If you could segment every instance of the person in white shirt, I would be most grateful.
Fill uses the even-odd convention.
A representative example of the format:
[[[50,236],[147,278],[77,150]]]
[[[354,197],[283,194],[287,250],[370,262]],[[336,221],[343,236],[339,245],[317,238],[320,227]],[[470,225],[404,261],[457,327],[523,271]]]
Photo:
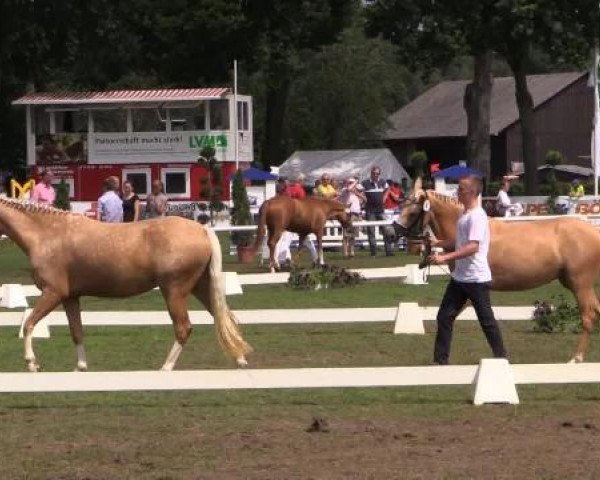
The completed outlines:
[[[523,206],[519,203],[512,203],[508,195],[508,193],[510,186],[510,181],[519,177],[515,176],[508,175],[503,177],[502,184],[497,196],[496,209],[500,216],[519,216],[524,212]]]
[[[345,185],[337,199],[346,206],[346,210],[350,215],[352,222],[359,221],[362,208],[362,203],[364,203],[366,198],[358,182],[353,176],[346,180]],[[353,258],[355,255],[355,240],[358,233],[358,227],[343,228],[342,251],[344,258]]]
[[[432,241],[432,246],[440,246],[447,250],[454,250],[447,253],[431,255],[428,259],[432,264],[443,264],[454,260],[455,266],[437,314],[437,331],[434,350],[434,363],[442,365],[448,364],[454,321],[469,299],[472,302],[482,329],[495,357],[505,358],[506,354],[500,330],[492,309],[489,290],[492,278],[487,258],[490,242],[490,229],[487,214],[479,204],[478,197],[482,190],[482,182],[478,177],[471,176],[460,179],[458,190],[458,199],[464,206],[464,211],[457,223],[456,243],[441,239]]]
[[[122,201],[116,192],[119,190],[119,178],[115,176],[110,176],[104,180],[104,193],[98,200],[98,213],[100,221],[108,223],[121,223],[123,220],[123,214]]]

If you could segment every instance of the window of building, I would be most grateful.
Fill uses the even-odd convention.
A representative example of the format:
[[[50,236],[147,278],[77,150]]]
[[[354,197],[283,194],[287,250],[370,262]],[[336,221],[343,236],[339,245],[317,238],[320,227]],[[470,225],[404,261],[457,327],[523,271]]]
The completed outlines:
[[[150,188],[151,173],[149,168],[132,169],[128,168],[123,170],[122,175],[122,180],[123,182],[127,181],[131,182],[134,191],[139,197],[144,197],[150,192]]]
[[[38,107],[36,105],[33,109],[33,130],[36,135],[42,135],[50,133],[50,116],[45,107]]]
[[[161,178],[165,189],[165,193],[171,198],[190,198],[190,172],[189,168],[163,168],[161,172]]]
[[[200,131],[205,130],[205,103],[200,103],[199,105],[193,108],[170,108],[171,129],[174,131]]]
[[[160,132],[166,130],[166,112],[164,109],[146,108],[141,109],[132,109],[131,112],[132,117],[133,131],[138,132]]]
[[[125,132],[127,131],[127,117],[125,109],[114,109],[112,110],[94,110],[92,111],[94,126],[94,131],[102,133]]]
[[[245,131],[249,130],[249,106],[247,101],[238,101],[238,109],[237,113],[238,119],[238,130]]]
[[[230,128],[229,123],[229,100],[214,100],[209,103],[210,111],[210,130],[227,130]]]
[[[88,129],[88,115],[87,111],[78,110],[72,111],[67,110],[67,111],[54,111],[56,133],[87,133]]]

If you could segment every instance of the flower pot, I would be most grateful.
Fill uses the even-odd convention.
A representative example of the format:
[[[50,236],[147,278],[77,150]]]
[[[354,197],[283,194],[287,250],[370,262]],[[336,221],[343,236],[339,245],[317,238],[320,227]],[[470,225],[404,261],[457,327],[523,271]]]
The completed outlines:
[[[238,260],[239,258],[240,263],[247,264],[252,263],[254,259],[254,251],[252,246],[237,246]]]

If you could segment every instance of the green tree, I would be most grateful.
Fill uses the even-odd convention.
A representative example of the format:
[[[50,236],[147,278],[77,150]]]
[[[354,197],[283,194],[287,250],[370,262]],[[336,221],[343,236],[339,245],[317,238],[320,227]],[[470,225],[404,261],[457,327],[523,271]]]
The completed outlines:
[[[200,151],[200,155],[198,159],[198,164],[207,170],[207,175],[203,176],[201,182],[200,197],[208,201],[209,216],[212,225],[214,222],[214,213],[222,211],[225,206],[221,200],[222,196],[222,171],[221,166],[215,156],[216,151],[214,147],[206,146]]]
[[[233,177],[232,194],[233,209],[231,215],[231,225],[239,226],[252,225],[252,218],[245,184],[242,172],[239,168]],[[250,231],[237,231],[231,233],[231,240],[235,245],[243,247],[251,245],[254,234]]]
[[[286,146],[289,152],[298,149],[331,149],[350,148],[380,145],[380,135],[387,124],[386,119],[390,113],[409,101],[414,76],[397,63],[395,49],[390,43],[379,39],[366,39],[361,24],[342,32],[338,42],[325,47],[310,58],[292,86],[285,128]]]
[[[250,70],[255,71],[261,70],[265,84],[264,103],[264,122],[261,157],[262,164],[266,167],[283,161],[285,152],[283,144],[283,129],[290,89],[307,53],[334,42],[339,32],[349,25],[359,5],[358,0],[304,0],[300,7],[297,1],[290,0],[257,0],[244,3],[244,12],[248,20],[250,31],[255,32],[254,43],[255,54],[250,63]]]

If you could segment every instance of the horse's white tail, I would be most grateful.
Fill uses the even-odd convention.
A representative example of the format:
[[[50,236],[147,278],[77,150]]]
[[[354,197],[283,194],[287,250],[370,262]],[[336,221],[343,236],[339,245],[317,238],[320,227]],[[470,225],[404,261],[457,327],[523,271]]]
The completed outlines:
[[[222,256],[220,243],[216,234],[211,228],[206,227],[207,234],[211,245],[211,258],[209,266],[210,282],[210,298],[215,324],[218,339],[223,348],[233,356],[234,356],[240,365],[245,365],[245,355],[253,350],[244,340],[239,330],[237,320],[227,306],[225,294],[225,288],[222,273]]]

